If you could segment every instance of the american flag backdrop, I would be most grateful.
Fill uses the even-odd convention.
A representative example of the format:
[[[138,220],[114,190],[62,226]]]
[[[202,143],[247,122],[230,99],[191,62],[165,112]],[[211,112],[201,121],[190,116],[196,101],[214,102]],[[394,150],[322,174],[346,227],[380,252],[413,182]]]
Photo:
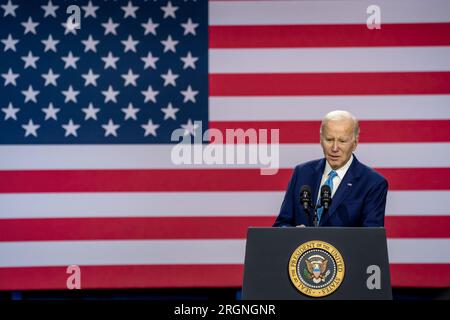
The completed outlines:
[[[98,0],[46,1],[0,0],[0,290],[45,289],[65,289],[69,264],[81,266],[81,288],[241,287],[247,227],[272,225],[280,207],[293,167],[298,163],[322,157],[319,141],[320,120],[327,112],[337,109],[349,110],[360,120],[361,134],[356,156],[388,178],[390,189],[385,213],[392,286],[435,287],[450,285],[450,0],[410,1],[308,1]],[[188,137],[198,131],[194,121],[202,121],[202,129],[280,129],[280,169],[276,175],[261,175],[258,165],[175,165],[171,159],[171,131],[181,128]],[[381,10],[381,29],[367,29],[368,7],[375,3]],[[80,10],[80,21],[68,19],[77,9],[66,11],[73,4]]]

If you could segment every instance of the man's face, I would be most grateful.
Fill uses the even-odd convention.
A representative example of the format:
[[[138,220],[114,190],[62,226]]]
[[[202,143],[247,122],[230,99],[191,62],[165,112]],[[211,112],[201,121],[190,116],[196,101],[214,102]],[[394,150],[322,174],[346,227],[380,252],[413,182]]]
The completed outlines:
[[[352,153],[356,149],[357,141],[354,135],[354,125],[352,119],[346,119],[344,120],[331,120],[324,126],[321,138],[321,145],[326,159],[330,165],[334,170],[338,169],[345,165],[350,158]]]

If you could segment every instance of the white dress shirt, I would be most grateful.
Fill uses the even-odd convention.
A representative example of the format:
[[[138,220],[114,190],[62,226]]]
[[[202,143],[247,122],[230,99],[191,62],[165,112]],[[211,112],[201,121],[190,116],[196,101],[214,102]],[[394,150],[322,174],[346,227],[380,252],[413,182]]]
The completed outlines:
[[[336,170],[334,170],[337,174],[337,176],[333,178],[333,182],[332,197],[333,197],[341,182],[349,168],[353,160],[353,156],[352,154],[350,158],[345,165],[340,168]],[[329,164],[327,160],[326,163],[323,175],[321,181],[317,198],[319,202],[320,194],[320,190],[323,185],[324,185],[326,180],[327,180],[329,173],[333,170]]]

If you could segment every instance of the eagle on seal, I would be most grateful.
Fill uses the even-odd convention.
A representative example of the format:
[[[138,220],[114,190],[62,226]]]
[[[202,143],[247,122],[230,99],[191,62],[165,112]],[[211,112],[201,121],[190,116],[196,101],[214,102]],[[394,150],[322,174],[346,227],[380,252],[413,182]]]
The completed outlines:
[[[326,275],[324,275],[325,272],[327,268],[328,259],[324,259],[321,264],[315,261],[311,262],[307,260],[305,261],[309,275],[310,275],[313,281],[313,282],[318,283],[322,281],[325,281]]]

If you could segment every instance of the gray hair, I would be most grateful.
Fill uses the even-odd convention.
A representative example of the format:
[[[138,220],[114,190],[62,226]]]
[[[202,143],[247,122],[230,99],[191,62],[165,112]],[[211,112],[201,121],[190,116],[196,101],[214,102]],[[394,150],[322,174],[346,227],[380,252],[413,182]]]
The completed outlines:
[[[358,121],[354,115],[347,111],[341,110],[336,110],[330,112],[326,114],[322,121],[320,129],[320,136],[322,136],[325,127],[329,121],[336,120],[347,120],[351,119],[353,122],[354,127],[354,131],[353,131],[355,139],[358,139],[360,131],[359,125]]]

